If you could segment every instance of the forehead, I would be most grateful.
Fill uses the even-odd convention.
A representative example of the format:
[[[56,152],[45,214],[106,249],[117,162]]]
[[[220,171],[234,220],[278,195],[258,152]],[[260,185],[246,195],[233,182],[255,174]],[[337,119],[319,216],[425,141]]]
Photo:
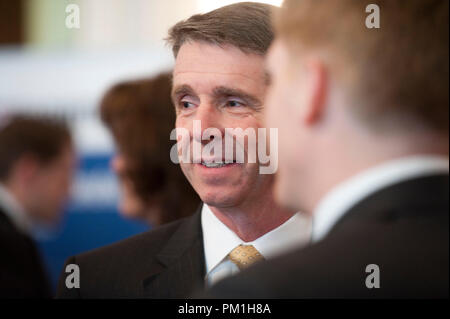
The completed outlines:
[[[193,86],[203,86],[207,84],[234,86],[240,86],[244,90],[246,86],[253,87],[265,87],[265,74],[264,57],[250,53],[245,53],[233,46],[221,46],[199,42],[188,42],[181,47],[177,56],[173,74],[174,86],[186,84]]]
[[[279,70],[280,64],[281,64],[285,65],[288,60],[289,60],[289,56],[285,45],[282,41],[278,39],[274,41],[269,49],[267,56],[266,62],[266,66],[267,70],[273,73],[274,72],[278,70]]]

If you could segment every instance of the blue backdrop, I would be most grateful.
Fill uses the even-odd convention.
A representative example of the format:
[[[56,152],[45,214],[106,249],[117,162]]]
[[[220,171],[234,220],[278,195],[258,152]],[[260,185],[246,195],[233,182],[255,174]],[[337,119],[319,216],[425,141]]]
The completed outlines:
[[[146,224],[125,219],[118,214],[117,207],[119,192],[116,178],[109,165],[111,154],[96,154],[94,155],[85,155],[80,158],[79,166],[76,173],[71,198],[65,210],[63,220],[57,229],[37,234],[38,243],[53,286],[55,288],[65,261],[69,256],[109,244],[150,229]]]

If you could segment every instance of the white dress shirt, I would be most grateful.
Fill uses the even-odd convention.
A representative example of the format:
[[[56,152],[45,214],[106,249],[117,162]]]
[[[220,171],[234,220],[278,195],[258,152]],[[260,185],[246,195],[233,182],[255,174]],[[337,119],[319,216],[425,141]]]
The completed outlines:
[[[32,226],[32,224],[25,211],[20,204],[8,190],[5,186],[0,183],[0,206],[9,219],[18,230],[25,234],[30,234]]]
[[[210,209],[207,204],[204,204],[201,213],[201,220],[206,268],[206,274],[205,281],[209,286],[226,277],[238,273],[239,269],[233,262],[229,260],[228,255],[233,249],[240,245],[253,245],[261,254],[265,259],[269,259],[287,251],[304,246],[310,242],[311,234],[311,218],[303,214],[297,213],[283,224],[255,240],[251,242],[245,242],[219,220]]]
[[[339,219],[355,205],[377,191],[400,182],[419,177],[442,173],[449,173],[449,157],[427,156],[411,156],[387,162],[374,167],[360,173],[339,184],[324,196],[319,203],[313,215],[312,237],[312,241],[316,242],[324,238]]]

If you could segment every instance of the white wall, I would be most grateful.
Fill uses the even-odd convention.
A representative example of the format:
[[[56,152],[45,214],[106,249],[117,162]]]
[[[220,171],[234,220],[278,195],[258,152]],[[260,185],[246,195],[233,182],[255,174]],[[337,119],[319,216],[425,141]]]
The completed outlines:
[[[111,149],[111,143],[107,132],[103,128],[97,117],[97,107],[100,99],[108,87],[117,82],[122,80],[154,75],[159,72],[172,69],[173,59],[168,49],[161,48],[132,49],[115,51],[80,51],[74,50],[40,51],[25,51],[18,49],[0,50],[0,114],[12,111],[21,111],[62,117],[71,121],[77,144],[81,151],[106,151]]]
[[[204,12],[238,1],[233,0],[34,0],[28,0],[26,8],[26,15],[29,45],[21,48],[0,48],[0,115],[12,111],[23,111],[62,117],[70,120],[79,150],[86,152],[100,152],[112,150],[111,139],[96,115],[99,100],[107,88],[116,82],[137,77],[150,76],[173,67],[173,58],[164,41],[169,27],[195,13]],[[66,15],[65,6],[71,3],[79,4],[80,12],[80,29],[67,29],[64,23]],[[282,0],[262,0],[261,2],[279,4]]]

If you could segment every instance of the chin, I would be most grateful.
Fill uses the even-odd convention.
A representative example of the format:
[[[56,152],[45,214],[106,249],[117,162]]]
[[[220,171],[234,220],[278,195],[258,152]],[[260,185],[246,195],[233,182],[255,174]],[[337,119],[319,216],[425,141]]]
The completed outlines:
[[[120,214],[124,217],[130,219],[134,219],[139,218],[141,217],[141,213],[139,210],[132,207],[129,205],[123,204],[119,206],[119,208]]]
[[[62,219],[62,210],[58,210],[56,211],[52,210],[52,211],[47,213],[39,218],[38,219],[39,222],[49,226],[56,224],[58,224]]]
[[[236,192],[236,189],[225,189],[211,190],[206,187],[202,187],[206,190],[198,193],[202,201],[210,206],[217,207],[232,207],[237,205],[243,201],[243,197],[242,192]]]

